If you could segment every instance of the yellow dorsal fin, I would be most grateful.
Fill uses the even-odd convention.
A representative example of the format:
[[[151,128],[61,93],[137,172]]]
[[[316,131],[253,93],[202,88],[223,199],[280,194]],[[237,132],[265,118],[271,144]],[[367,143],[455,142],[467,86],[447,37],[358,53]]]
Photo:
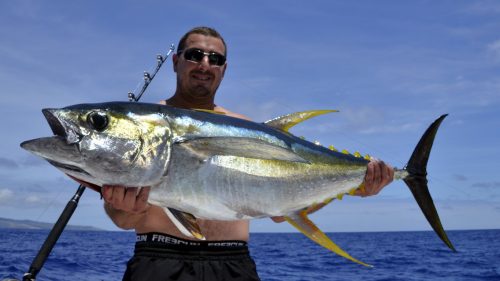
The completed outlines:
[[[227,114],[221,111],[218,111],[206,109],[192,109],[196,111],[209,113],[216,114],[224,115]]]
[[[313,223],[307,216],[306,211],[302,210],[291,214],[284,217],[289,223],[300,231],[309,238],[320,245],[341,256],[352,261],[368,267],[373,267],[354,258],[347,253],[338,246]]]
[[[289,129],[299,123],[316,116],[334,112],[339,112],[336,110],[312,110],[308,111],[297,112],[278,117],[263,123],[267,125],[287,132]]]

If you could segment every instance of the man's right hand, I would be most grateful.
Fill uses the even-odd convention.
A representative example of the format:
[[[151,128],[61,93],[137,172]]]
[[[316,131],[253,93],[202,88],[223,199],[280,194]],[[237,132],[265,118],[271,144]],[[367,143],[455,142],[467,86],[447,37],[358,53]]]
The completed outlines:
[[[138,214],[144,212],[149,208],[149,204],[147,202],[150,190],[150,187],[143,187],[138,191],[139,188],[135,187],[113,186],[107,185],[103,187],[101,192],[103,199],[113,208],[125,212],[134,214]]]

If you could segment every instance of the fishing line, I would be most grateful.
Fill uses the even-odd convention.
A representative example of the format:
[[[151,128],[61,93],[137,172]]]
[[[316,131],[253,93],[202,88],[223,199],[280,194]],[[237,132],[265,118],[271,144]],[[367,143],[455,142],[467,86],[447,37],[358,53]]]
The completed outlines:
[[[237,83],[239,87],[241,85],[247,88],[252,92],[258,93],[260,95],[264,97],[268,96],[268,92],[265,92],[259,88],[257,88],[251,85],[244,80],[240,78],[233,78]],[[276,97],[272,99],[274,100],[265,100],[268,101],[277,101],[277,104],[281,105],[280,106],[280,108],[284,108],[285,112],[282,113],[284,114],[289,113],[293,111],[292,107],[282,102],[278,102],[280,101],[279,96]],[[251,116],[250,112],[251,113],[255,113],[255,108],[251,108],[245,107],[249,111],[247,112],[239,112],[246,115]],[[253,120],[251,121],[258,122],[264,122],[268,120]],[[277,116],[270,116],[269,119],[276,117]]]
[[[330,131],[334,134],[342,135],[346,139],[351,143],[355,144],[359,144],[360,147],[365,147],[371,151],[360,151],[363,155],[367,154],[374,155],[373,153],[379,152],[380,155],[383,152],[380,148],[370,146],[366,143],[362,142],[343,132],[344,131],[340,129],[335,131]],[[284,114],[290,113],[296,111],[305,110],[303,109],[297,110],[292,108],[282,96],[278,96],[273,99],[281,106],[279,107],[285,109],[283,113]],[[237,79],[241,85],[242,85],[254,92],[256,92],[264,96],[268,94],[258,88],[251,86],[242,79]],[[326,146],[331,145],[338,146],[334,143],[325,143]],[[383,151],[386,154],[391,154],[390,151]],[[392,158],[396,154],[402,154],[400,153],[392,153]],[[339,109],[339,114],[341,114],[343,110]],[[345,148],[339,147],[340,151]],[[271,116],[272,119],[277,116]],[[263,121],[267,121],[265,120],[260,120],[257,122]],[[308,136],[308,140],[311,141],[311,140]],[[398,155],[399,159],[401,155]],[[332,136],[327,137],[331,138]],[[331,122],[335,122],[334,120]],[[403,161],[403,165],[405,164]]]
[[[385,154],[389,156],[389,158],[379,159],[385,161],[391,165],[395,165],[396,161],[393,160],[397,158],[397,162],[402,163],[402,166],[406,164],[407,159],[401,158],[410,155],[411,150],[408,151],[408,155],[404,155],[400,150],[396,151],[388,146],[388,150],[383,150],[377,147],[371,147],[371,145],[362,142],[357,139],[355,139],[348,135],[344,133],[340,129],[340,134],[347,139],[351,140],[354,143],[359,143],[359,144],[367,147],[371,151],[377,152],[380,154]],[[431,181],[436,181],[441,183],[447,190],[452,191],[458,190],[467,196],[471,197],[471,195],[461,188],[448,182],[450,181],[442,177],[438,176],[434,173],[430,172],[426,177]],[[392,162],[386,161],[392,158]],[[376,154],[369,154],[376,157]],[[432,158],[432,152],[430,157]],[[433,161],[431,159],[428,161]]]
[[[369,142],[364,142],[359,138],[355,138],[350,134],[345,133],[341,128],[330,132],[335,135],[339,135],[354,147],[360,147],[351,151],[352,148],[346,148],[352,153],[359,150],[362,155],[368,154],[377,158],[377,155],[384,155],[384,159],[380,159],[391,165],[402,168],[406,163],[407,159],[411,154],[413,148],[410,148],[406,154],[399,150],[391,149],[390,145],[385,146],[383,149],[378,146],[374,146]],[[428,175],[428,180],[437,181],[448,190],[458,190],[466,196],[472,197],[470,194],[460,187],[456,187],[456,185],[452,185],[449,181],[441,177],[432,175]],[[245,80],[237,78],[238,83],[251,91],[263,96],[267,96],[265,92],[259,88],[249,84]],[[272,99],[280,104],[280,108],[284,108],[287,112],[293,112],[294,110],[282,96],[277,96]],[[325,143],[326,146],[333,145],[340,150],[345,149],[342,147],[337,147],[338,144],[332,143]],[[333,138],[333,136],[327,136],[327,138]],[[341,115],[342,110],[339,109]],[[394,164],[399,162],[399,165]],[[368,151],[361,151],[365,149]],[[335,123],[335,120],[331,121]]]
[[[480,198],[482,197],[477,197],[477,193],[472,193],[472,194],[467,191],[466,191],[462,188],[467,188],[465,187],[457,187],[457,185],[454,185],[450,184],[438,177],[429,177],[428,175],[428,178],[439,181],[444,185],[451,190],[452,189],[453,191],[457,190],[468,197],[470,199],[472,198],[476,200],[479,200],[492,206],[497,207],[499,202],[493,201],[488,201]],[[467,200],[465,199],[454,199],[457,200]]]
[[[42,212],[40,213],[36,219],[36,221],[40,221],[41,217],[43,217],[47,210],[55,205],[55,201],[59,198],[62,193],[62,189],[59,189],[59,191],[55,197],[52,197],[52,198],[48,205],[47,203],[46,205]]]
[[[366,147],[372,151],[385,154],[390,158],[380,159],[392,165],[396,162],[394,159],[399,159],[397,162],[401,163],[404,165],[407,163],[403,162],[408,160],[401,157],[410,155],[404,155],[400,150],[396,151],[388,146],[388,150],[383,150],[377,147],[372,147],[369,144],[359,141],[359,139],[352,138],[352,136],[348,135],[341,130],[340,130],[339,134],[348,139],[353,143],[358,143],[361,145]],[[426,176],[430,180],[440,184],[433,184],[434,187],[442,186],[446,188],[446,190],[455,192],[456,190],[470,198],[474,198],[479,199],[475,194],[472,195],[464,189],[467,187],[462,187],[455,184],[450,183],[450,180],[439,176],[436,174],[431,172]],[[449,201],[449,195],[441,198],[443,199],[448,198]],[[393,162],[385,161],[392,158]],[[496,204],[493,202],[489,202],[489,204]],[[369,154],[376,157],[376,154]],[[409,149],[409,154],[411,151]],[[432,158],[432,153],[430,157]],[[431,159],[428,161],[433,161]]]

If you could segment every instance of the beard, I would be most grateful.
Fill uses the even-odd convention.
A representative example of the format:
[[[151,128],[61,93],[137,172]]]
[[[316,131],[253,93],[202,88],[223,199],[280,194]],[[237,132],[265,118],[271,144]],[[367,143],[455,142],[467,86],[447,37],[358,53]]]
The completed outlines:
[[[177,91],[186,98],[193,100],[213,100],[219,85],[221,81],[215,81],[218,79],[217,75],[205,72],[195,70],[187,73],[185,72],[181,75],[177,75]]]
[[[190,87],[187,92],[188,95],[192,97],[199,98],[204,98],[215,95],[215,91],[213,91],[207,87],[203,85],[196,85],[191,87]]]
[[[191,97],[195,99],[200,99],[213,98],[215,95],[218,88],[219,84],[215,85],[212,83],[205,83],[200,81],[192,80],[186,85],[185,89],[184,87],[185,91],[184,93]]]

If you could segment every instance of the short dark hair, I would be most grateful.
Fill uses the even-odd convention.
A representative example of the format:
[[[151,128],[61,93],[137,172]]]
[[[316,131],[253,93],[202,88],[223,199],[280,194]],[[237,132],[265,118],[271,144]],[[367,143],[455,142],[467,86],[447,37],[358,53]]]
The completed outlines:
[[[200,27],[195,27],[188,31],[180,40],[178,44],[177,52],[179,55],[179,51],[183,51],[185,47],[187,38],[192,34],[199,34],[207,36],[209,36],[217,38],[221,40],[223,44],[225,49],[224,54],[227,58],[227,47],[225,42],[223,38],[218,31],[217,32],[214,28],[203,26],[198,26]]]

